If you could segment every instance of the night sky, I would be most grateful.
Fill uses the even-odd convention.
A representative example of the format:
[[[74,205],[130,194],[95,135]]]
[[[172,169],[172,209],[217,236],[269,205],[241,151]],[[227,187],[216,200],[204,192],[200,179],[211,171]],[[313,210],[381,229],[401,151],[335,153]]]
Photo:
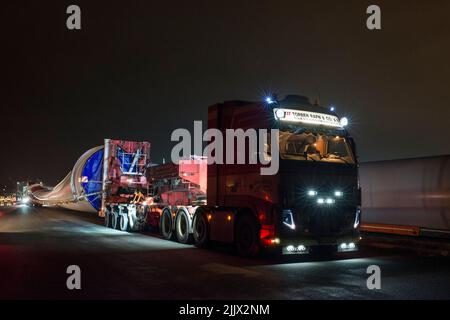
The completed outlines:
[[[276,91],[282,97],[287,94],[301,94],[320,99],[322,105],[335,105],[339,114],[349,116],[351,123],[350,130],[356,140],[361,161],[450,154],[450,1],[440,1],[244,1],[220,0],[198,1],[6,1],[2,2],[0,8],[1,66],[1,132],[0,184],[13,185],[20,180],[41,178],[49,185],[55,184],[68,173],[80,155],[89,148],[102,144],[105,137],[151,141],[153,162],[160,162],[171,153],[170,133],[177,128],[192,128],[194,120],[206,120],[208,106],[217,102],[236,99],[261,100],[265,92]],[[66,27],[66,7],[71,4],[80,5],[82,13],[82,30],[70,32]],[[379,4],[382,11],[382,30],[371,31],[366,28],[366,7],[371,4]]]

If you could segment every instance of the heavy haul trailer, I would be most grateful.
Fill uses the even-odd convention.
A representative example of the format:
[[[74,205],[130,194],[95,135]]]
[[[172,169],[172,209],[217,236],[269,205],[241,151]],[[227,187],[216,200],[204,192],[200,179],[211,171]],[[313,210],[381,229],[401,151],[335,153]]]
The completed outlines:
[[[106,139],[104,147],[101,201],[101,208],[99,215],[105,217],[105,226],[126,231],[135,231],[143,229],[146,223],[146,214],[144,207],[145,196],[148,192],[148,183],[146,175],[146,170],[150,163],[150,144],[147,142],[137,142]]]
[[[210,106],[208,113],[208,126],[221,131],[225,135],[225,129],[279,129],[279,171],[273,175],[261,175],[262,164],[209,164],[207,171],[206,205],[192,201],[192,196],[180,196],[191,191],[185,187],[177,190],[175,180],[184,185],[192,174],[177,167],[167,176],[154,174],[158,169],[149,170],[149,179],[153,185],[166,186],[166,190],[155,188],[154,202],[150,207],[153,224],[159,224],[163,236],[168,239],[175,238],[186,243],[192,238],[197,246],[205,248],[211,240],[235,244],[240,254],[248,256],[254,255],[263,247],[279,247],[284,254],[305,254],[324,246],[334,248],[338,251],[356,251],[359,238],[360,207],[361,197],[358,180],[358,166],[354,143],[335,113],[316,105],[312,105],[305,96],[287,96],[284,100],[265,103],[255,102],[232,101]],[[199,159],[197,164],[200,168],[205,165],[206,159]],[[204,170],[198,169],[199,175],[206,174]],[[246,149],[246,159],[250,155]],[[178,196],[169,196],[175,192]]]
[[[189,159],[182,160],[177,164],[165,164],[149,168],[148,175],[151,188],[150,194],[153,195],[148,206],[146,207],[148,216],[147,220],[150,227],[158,227],[164,238],[177,240],[182,243],[190,243],[193,239],[193,218],[196,211],[199,207],[206,205],[207,173],[207,158],[194,156]]]
[[[105,139],[104,144],[88,150],[79,158],[73,168],[62,181],[52,188],[43,186],[42,183],[30,183],[20,184],[22,194],[26,194],[30,205],[36,205],[55,206],[77,211],[98,213],[101,217],[105,217],[105,225],[126,231],[139,230],[145,226],[146,216],[143,209],[145,200],[144,194],[148,193],[148,184],[145,171],[150,164],[150,144],[146,142],[140,142]]]
[[[104,209],[105,226],[124,231],[138,231],[143,229],[147,226],[159,228],[163,236],[168,239],[176,239],[183,244],[192,241],[192,216],[198,206],[206,204],[206,159],[202,157],[193,157],[187,160],[181,160],[179,164],[166,164],[155,166],[151,166],[148,160],[148,152],[144,158],[142,153],[137,152],[139,143],[143,145],[145,152],[147,144],[134,142],[128,145],[128,152],[131,157],[142,157],[141,164],[136,167],[136,172],[131,175],[123,167],[116,146],[107,141],[104,145],[110,145],[109,149],[105,147],[104,174],[102,205]],[[179,227],[176,235],[172,228]]]

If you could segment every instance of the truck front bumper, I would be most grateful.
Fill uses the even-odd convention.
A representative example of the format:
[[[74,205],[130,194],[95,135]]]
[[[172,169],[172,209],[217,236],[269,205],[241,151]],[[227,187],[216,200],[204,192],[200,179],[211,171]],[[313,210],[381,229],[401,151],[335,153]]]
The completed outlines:
[[[281,247],[282,254],[286,255],[299,254],[308,254],[321,249],[326,248],[330,248],[338,252],[342,252],[357,251],[358,249],[359,236],[348,236],[346,237],[341,237],[309,239],[281,239],[280,242],[279,247]]]

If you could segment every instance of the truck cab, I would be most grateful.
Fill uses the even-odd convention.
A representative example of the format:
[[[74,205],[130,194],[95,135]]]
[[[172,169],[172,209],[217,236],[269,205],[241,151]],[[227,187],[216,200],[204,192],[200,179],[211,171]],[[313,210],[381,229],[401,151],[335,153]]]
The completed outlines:
[[[318,105],[311,104],[307,97],[291,95],[280,101],[272,100],[268,103],[254,102],[232,101],[210,107],[209,114],[209,128],[216,128],[224,132],[227,129],[278,129],[279,135],[278,143],[279,155],[271,155],[270,148],[271,139],[267,139],[267,144],[264,151],[267,158],[278,156],[279,164],[278,172],[273,175],[260,175],[261,164],[213,164],[208,166],[209,237],[215,240],[235,243],[240,253],[244,255],[253,255],[262,247],[273,247],[281,249],[283,254],[306,254],[322,247],[329,247],[339,251],[356,251],[359,238],[360,204],[360,192],[358,178],[358,166],[354,141],[345,128],[345,121],[340,121],[336,113]],[[215,218],[216,212],[231,212],[233,232],[223,232],[227,227],[224,222],[217,222]],[[212,230],[220,230],[220,234],[232,234],[232,238],[214,235]]]

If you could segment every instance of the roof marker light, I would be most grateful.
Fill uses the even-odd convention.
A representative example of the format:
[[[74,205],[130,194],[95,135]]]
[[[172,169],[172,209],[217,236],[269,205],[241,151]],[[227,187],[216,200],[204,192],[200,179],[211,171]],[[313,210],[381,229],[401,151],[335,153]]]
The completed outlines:
[[[340,120],[341,127],[342,126],[344,127],[348,125],[348,119],[346,117],[342,117]]]
[[[265,101],[269,104],[271,104],[275,102],[271,97],[266,97]]]

